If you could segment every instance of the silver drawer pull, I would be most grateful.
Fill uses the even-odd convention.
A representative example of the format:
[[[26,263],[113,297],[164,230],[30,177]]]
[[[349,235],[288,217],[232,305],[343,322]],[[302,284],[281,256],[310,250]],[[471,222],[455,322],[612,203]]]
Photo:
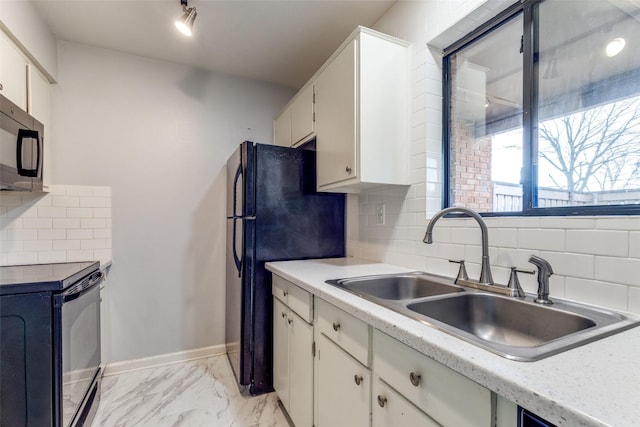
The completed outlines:
[[[357,385],[359,386],[362,382],[363,381],[363,377],[360,375],[356,374],[355,376],[354,374],[354,380],[356,384]]]
[[[386,397],[382,395],[378,395],[377,397],[377,401],[380,407],[384,407],[387,401],[387,399]]]
[[[411,372],[409,376],[410,378],[411,384],[416,387],[420,385],[421,377],[421,375],[414,372]]]
[[[340,323],[338,322],[333,322],[332,326],[334,331],[336,331],[336,332],[340,330]]]

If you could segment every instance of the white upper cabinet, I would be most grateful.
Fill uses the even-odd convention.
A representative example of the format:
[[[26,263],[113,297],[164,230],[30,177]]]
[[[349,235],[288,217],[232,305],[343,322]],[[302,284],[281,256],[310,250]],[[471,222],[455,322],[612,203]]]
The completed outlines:
[[[280,114],[274,121],[274,141],[275,145],[288,146],[297,146],[307,142],[314,137],[314,88],[313,84],[309,84],[299,91]]]
[[[319,191],[357,192],[364,188],[385,185],[409,185],[408,123],[409,99],[409,45],[405,42],[365,28],[359,27],[325,64],[315,79],[316,97],[315,107],[316,115],[317,183]]]
[[[27,111],[27,102],[28,98],[27,91],[27,70],[28,62],[22,53],[8,37],[4,33],[0,31],[0,53],[1,57],[0,64],[0,82],[1,88],[0,93],[22,109]]]
[[[300,91],[291,104],[291,144],[295,145],[302,142],[306,142],[313,133],[314,131],[314,85],[308,85]]]

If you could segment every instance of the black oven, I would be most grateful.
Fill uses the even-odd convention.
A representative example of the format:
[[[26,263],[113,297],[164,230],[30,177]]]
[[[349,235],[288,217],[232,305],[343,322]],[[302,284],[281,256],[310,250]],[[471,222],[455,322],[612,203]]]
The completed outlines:
[[[43,191],[43,134],[44,128],[42,124],[10,101],[0,94],[0,190]]]
[[[54,417],[61,421],[61,427],[80,426],[93,417],[99,397],[99,380],[101,376],[100,313],[100,284],[103,278],[102,272],[98,270],[86,276],[60,293],[53,296],[54,316],[54,408],[61,412]]]
[[[26,426],[51,427],[90,426],[100,400],[100,381],[102,373],[100,339],[100,285],[103,280],[99,262],[74,262],[68,263],[0,267],[0,427],[13,427]]]

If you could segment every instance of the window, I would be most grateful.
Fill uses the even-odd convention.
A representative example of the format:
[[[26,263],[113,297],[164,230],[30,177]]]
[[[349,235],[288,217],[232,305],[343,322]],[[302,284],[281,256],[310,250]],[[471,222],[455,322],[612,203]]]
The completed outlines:
[[[640,64],[640,8],[631,0],[596,0],[587,2],[576,0],[526,0],[513,6],[502,14],[445,50],[444,66],[445,172],[444,206],[467,206],[483,213],[533,215],[640,214]]]

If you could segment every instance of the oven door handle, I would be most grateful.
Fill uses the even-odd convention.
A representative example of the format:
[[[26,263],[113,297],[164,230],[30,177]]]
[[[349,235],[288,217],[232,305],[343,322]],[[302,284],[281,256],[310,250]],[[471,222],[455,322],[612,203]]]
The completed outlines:
[[[87,283],[81,286],[75,285],[68,290],[58,295],[57,302],[61,305],[79,298],[91,291],[97,286],[104,280],[104,275],[101,271],[97,271],[88,278]]]

